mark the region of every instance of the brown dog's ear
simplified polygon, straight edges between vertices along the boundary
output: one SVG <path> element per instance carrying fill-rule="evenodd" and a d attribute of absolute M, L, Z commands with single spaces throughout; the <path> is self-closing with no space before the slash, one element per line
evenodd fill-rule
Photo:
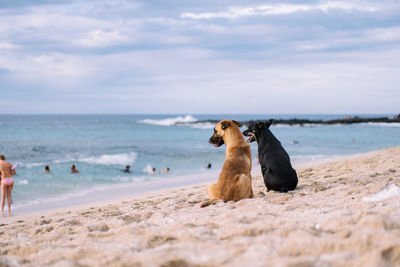
<path fill-rule="evenodd" d="M 241 123 L 235 120 L 232 120 L 233 124 L 234 122 L 239 128 L 241 125 Z"/>
<path fill-rule="evenodd" d="M 230 126 L 229 122 L 227 121 L 222 121 L 221 125 L 221 129 L 225 130 L 226 129 Z"/>

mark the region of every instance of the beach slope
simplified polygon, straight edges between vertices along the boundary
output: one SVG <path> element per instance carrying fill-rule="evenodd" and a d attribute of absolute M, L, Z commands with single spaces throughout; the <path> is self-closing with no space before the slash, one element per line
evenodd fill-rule
<path fill-rule="evenodd" d="M 44 216 L 0 219 L 0 265 L 55 266 L 393 266 L 400 265 L 400 200 L 398 188 L 400 184 L 400 146 L 379 151 L 348 157 L 298 170 L 299 184 L 297 190 L 287 193 L 267 192 L 261 177 L 253 177 L 254 198 L 235 202 L 219 203 L 202 209 L 199 204 L 207 198 L 205 186 L 194 186 L 139 198 L 135 197 L 110 205 L 71 209 Z"/>

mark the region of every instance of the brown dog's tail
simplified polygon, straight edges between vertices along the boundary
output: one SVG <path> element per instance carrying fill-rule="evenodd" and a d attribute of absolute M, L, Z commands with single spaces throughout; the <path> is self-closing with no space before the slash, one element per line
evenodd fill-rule
<path fill-rule="evenodd" d="M 214 205 L 217 201 L 217 199 L 213 199 L 215 200 L 208 200 L 202 203 L 200 207 L 202 208 L 206 207 L 210 205 Z"/>

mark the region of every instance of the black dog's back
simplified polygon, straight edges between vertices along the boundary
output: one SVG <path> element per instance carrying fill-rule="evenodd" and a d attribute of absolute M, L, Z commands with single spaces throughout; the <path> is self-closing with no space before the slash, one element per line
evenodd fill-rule
<path fill-rule="evenodd" d="M 250 124 L 249 129 L 243 133 L 244 135 L 248 134 L 248 130 L 252 129 L 258 144 L 258 155 L 264 181 L 268 191 L 271 190 L 285 192 L 296 189 L 298 181 L 297 173 L 292 167 L 289 156 L 279 141 L 272 133 L 269 129 L 268 129 L 272 121 L 268 123 L 262 123 L 255 126 Z"/>
<path fill-rule="evenodd" d="M 290 190 L 294 190 L 296 187 L 298 182 L 297 173 L 292 167 L 289 156 L 281 144 L 267 127 L 265 131 L 261 131 L 259 136 L 257 137 L 258 147 L 258 153 L 259 159 L 263 174 L 264 182 L 268 190 L 272 190 L 277 191 L 286 192 Z"/>

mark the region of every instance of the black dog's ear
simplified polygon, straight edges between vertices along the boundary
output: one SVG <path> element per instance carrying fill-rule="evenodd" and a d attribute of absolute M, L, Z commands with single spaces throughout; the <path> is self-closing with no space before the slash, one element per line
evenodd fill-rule
<path fill-rule="evenodd" d="M 227 121 L 222 121 L 221 125 L 221 129 L 225 130 L 226 129 L 230 126 L 229 122 Z"/>
<path fill-rule="evenodd" d="M 264 123 L 260 122 L 259 121 L 256 125 L 256 128 L 261 129 L 262 128 Z"/>
<path fill-rule="evenodd" d="M 265 122 L 266 127 L 269 128 L 272 123 L 273 123 L 273 119 L 269 119 L 271 120 Z"/>
<path fill-rule="evenodd" d="M 241 123 L 235 120 L 232 120 L 233 124 L 234 123 L 239 127 L 241 127 Z"/>

